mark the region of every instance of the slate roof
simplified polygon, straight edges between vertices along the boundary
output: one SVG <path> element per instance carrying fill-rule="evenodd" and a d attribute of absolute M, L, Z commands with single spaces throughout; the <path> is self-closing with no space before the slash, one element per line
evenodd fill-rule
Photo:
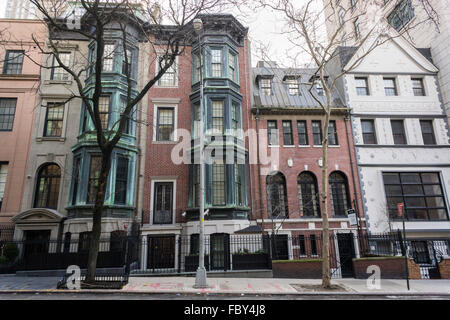
<path fill-rule="evenodd" d="M 310 86 L 308 83 L 312 76 L 314 75 L 315 69 L 311 68 L 287 68 L 265 67 L 261 67 L 262 63 L 257 65 L 260 67 L 252 68 L 253 107 L 265 109 L 264 108 L 272 109 L 276 108 L 281 109 L 302 109 L 300 108 L 322 110 L 318 102 L 314 99 L 309 91 Z M 285 80 L 286 76 L 300 76 L 300 95 L 290 95 Z M 272 77 L 272 95 L 263 95 L 260 90 L 259 83 L 259 78 L 264 77 Z M 336 90 L 332 95 L 334 108 L 345 108 Z M 326 98 L 321 96 L 315 95 L 325 103 Z"/>

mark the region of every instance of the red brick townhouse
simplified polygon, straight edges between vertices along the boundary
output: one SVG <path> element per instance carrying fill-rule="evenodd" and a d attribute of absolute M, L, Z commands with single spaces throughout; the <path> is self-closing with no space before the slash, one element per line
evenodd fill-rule
<path fill-rule="evenodd" d="M 203 33 L 187 46 L 184 54 L 178 57 L 175 64 L 149 92 L 147 105 L 143 107 L 143 116 L 148 125 L 142 127 L 141 139 L 143 175 L 139 178 L 142 185 L 141 231 L 143 242 L 141 269 L 169 269 L 184 265 L 179 259 L 184 259 L 185 255 L 198 253 L 199 218 L 198 164 L 192 162 L 191 157 L 198 131 L 197 125 L 200 102 L 200 78 L 204 84 L 205 144 L 216 144 L 223 140 L 218 149 L 230 149 L 237 158 L 245 160 L 248 153 L 243 134 L 237 131 L 247 131 L 250 102 L 248 29 L 244 27 L 231 15 L 202 15 Z M 250 225 L 250 205 L 247 200 L 249 192 L 247 182 L 249 173 L 245 164 L 234 160 L 232 164 L 214 160 L 211 164 L 205 164 L 205 209 L 210 209 L 205 224 L 205 235 L 211 237 L 211 243 L 206 248 L 216 255 L 210 257 L 212 266 L 216 269 L 224 268 L 229 255 L 229 236 Z M 149 54 L 146 58 L 150 75 L 156 74 L 158 49 L 155 54 Z M 200 39 L 202 64 L 200 59 Z M 209 133 L 214 128 L 214 134 Z"/>
<path fill-rule="evenodd" d="M 292 258 L 295 249 L 314 255 L 318 254 L 320 247 L 313 240 L 321 235 L 321 206 L 319 198 L 322 184 L 322 155 L 321 144 L 323 132 L 323 111 L 308 90 L 314 69 L 287 69 L 277 68 L 273 62 L 258 62 L 257 67 L 252 70 L 253 101 L 251 112 L 251 128 L 258 132 L 259 139 L 255 139 L 250 151 L 252 184 L 253 214 L 267 233 L 275 232 L 281 241 L 279 249 L 284 258 Z M 359 215 L 361 226 L 364 227 L 364 216 L 361 204 L 358 175 L 356 167 L 351 128 L 347 109 L 337 93 L 333 93 L 333 108 L 329 131 L 328 171 L 329 195 L 330 203 L 328 208 L 330 227 L 330 232 L 335 235 L 336 244 L 354 248 L 354 254 L 358 255 L 358 247 L 352 233 L 356 236 L 358 227 L 350 225 L 347 215 L 347 209 L 355 209 Z M 325 99 L 322 89 L 316 86 L 313 90 L 313 94 L 320 99 Z M 287 239 L 308 239 L 307 243 L 287 241 Z M 300 255 L 309 254 L 300 251 Z M 296 243 L 298 247 L 293 248 Z"/>

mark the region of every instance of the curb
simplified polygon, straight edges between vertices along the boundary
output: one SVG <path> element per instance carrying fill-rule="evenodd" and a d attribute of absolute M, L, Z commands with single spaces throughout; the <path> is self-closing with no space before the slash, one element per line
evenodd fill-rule
<path fill-rule="evenodd" d="M 450 297 L 450 293 L 428 292 L 288 292 L 284 293 L 278 292 L 264 292 L 242 293 L 242 291 L 212 292 L 208 292 L 188 291 L 184 292 L 176 291 L 166 291 L 148 290 L 142 291 L 120 290 L 111 289 L 107 290 L 96 289 L 70 290 L 51 289 L 41 290 L 30 290 L 24 289 L 22 290 L 0 290 L 0 294 L 71 294 L 153 294 L 151 295 L 160 294 L 171 294 L 186 295 L 190 296 L 195 295 L 214 296 L 212 295 L 237 296 L 284 296 L 288 295 L 297 296 L 309 296 L 313 295 L 320 296 L 385 296 L 441 296 Z"/>

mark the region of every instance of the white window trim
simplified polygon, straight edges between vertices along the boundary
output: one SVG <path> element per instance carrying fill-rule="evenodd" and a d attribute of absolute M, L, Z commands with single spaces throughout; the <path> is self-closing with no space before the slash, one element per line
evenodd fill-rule
<path fill-rule="evenodd" d="M 159 85 L 159 80 L 155 83 L 155 87 L 160 88 L 178 88 L 179 78 L 179 61 L 178 56 L 177 56 L 174 63 L 175 65 L 175 84 L 172 86 L 163 86 Z M 158 59 L 161 55 L 163 53 L 158 53 L 156 58 L 155 61 L 155 77 L 158 73 L 159 67 Z"/>
<path fill-rule="evenodd" d="M 37 141 L 56 141 L 54 140 L 60 141 L 64 141 L 67 137 L 66 135 L 68 119 L 69 107 L 70 103 L 65 102 L 60 99 L 45 99 L 42 103 L 40 111 L 42 111 L 39 116 L 39 124 L 37 125 L 38 129 L 36 136 Z M 48 137 L 44 136 L 44 130 L 46 123 L 47 109 L 48 105 L 53 103 L 59 103 L 64 104 L 63 125 L 62 123 L 61 136 L 59 137 Z"/>
<path fill-rule="evenodd" d="M 159 104 L 154 104 L 153 125 L 153 136 L 152 141 L 161 144 L 166 144 L 164 143 L 170 144 L 178 141 L 177 127 L 178 111 L 178 104 L 168 103 L 167 104 L 163 103 L 157 103 Z M 172 140 L 164 141 L 158 141 L 157 138 L 157 130 L 158 112 L 158 108 L 174 108 L 174 125 L 173 138 Z"/>
<path fill-rule="evenodd" d="M 176 184 L 177 180 L 172 178 L 168 178 L 166 179 L 162 178 L 158 178 L 158 179 L 151 180 L 151 184 L 150 205 L 150 219 L 149 223 L 150 225 L 161 226 L 172 226 L 176 225 Z M 170 224 L 155 224 L 153 223 L 154 207 L 154 198 L 155 184 L 160 182 L 171 182 L 173 183 L 173 187 L 172 194 L 173 192 L 172 217 L 172 223 Z"/>

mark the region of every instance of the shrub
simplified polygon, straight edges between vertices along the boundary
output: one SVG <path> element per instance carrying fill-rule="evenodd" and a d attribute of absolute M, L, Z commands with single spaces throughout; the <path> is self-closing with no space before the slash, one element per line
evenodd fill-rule
<path fill-rule="evenodd" d="M 8 261 L 13 262 L 16 258 L 18 256 L 19 252 L 18 246 L 14 243 L 9 243 L 5 245 L 3 249 L 3 255 Z"/>

